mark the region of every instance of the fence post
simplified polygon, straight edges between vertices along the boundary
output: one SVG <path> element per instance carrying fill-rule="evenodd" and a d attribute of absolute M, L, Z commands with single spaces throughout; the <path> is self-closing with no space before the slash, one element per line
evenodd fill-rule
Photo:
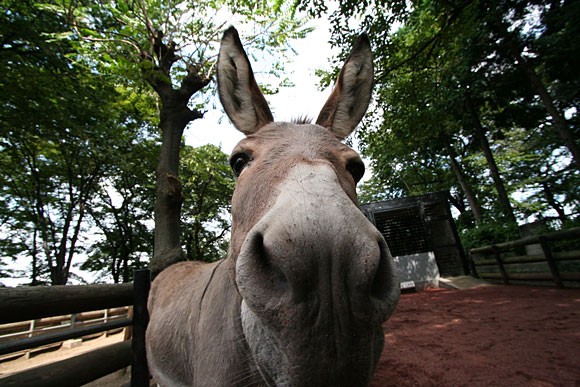
<path fill-rule="evenodd" d="M 29 332 L 28 335 L 29 338 L 33 337 L 34 332 L 35 328 L 35 320 L 33 319 L 34 320 L 30 320 Z M 25 355 L 25 359 L 29 359 L 31 354 L 31 353 L 30 349 L 27 349 Z"/>
<path fill-rule="evenodd" d="M 108 309 L 105 309 L 104 311 L 103 322 L 106 323 L 108 322 Z M 104 334 L 105 337 L 108 337 L 109 335 L 109 331 L 105 331 Z"/>
<path fill-rule="evenodd" d="M 466 258 L 468 270 L 467 274 L 473 276 L 477 278 L 480 278 L 478 274 L 473 256 L 470 250 L 469 252 L 468 250 L 467 259 Z"/>
<path fill-rule="evenodd" d="M 509 285 L 509 279 L 502 260 L 501 257 L 501 252 L 499 248 L 495 245 L 491 245 L 497 263 L 501 274 L 502 280 L 505 285 Z"/>
<path fill-rule="evenodd" d="M 147 363 L 145 341 L 145 333 L 149 320 L 149 316 L 147 308 L 147 301 L 151 283 L 150 270 L 136 270 L 134 273 L 134 300 L 133 323 L 132 346 L 131 387 L 142 387 L 149 386 L 149 381 L 150 377 Z"/>
<path fill-rule="evenodd" d="M 559 273 L 557 266 L 546 238 L 540 235 L 539 239 L 545 258 L 547 262 L 553 278 L 555 283 L 558 288 L 563 288 L 564 286 Z"/>

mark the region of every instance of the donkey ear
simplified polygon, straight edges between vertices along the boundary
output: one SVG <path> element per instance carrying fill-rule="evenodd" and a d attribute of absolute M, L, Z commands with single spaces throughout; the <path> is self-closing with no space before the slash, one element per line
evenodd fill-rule
<path fill-rule="evenodd" d="M 367 34 L 362 34 L 357 39 L 350 55 L 344 64 L 332 93 L 319 114 L 316 123 L 328 129 L 339 137 L 344 138 L 354 130 L 364 115 L 370 102 L 373 83 L 373 64 L 370 44 Z"/>
<path fill-rule="evenodd" d="M 230 27 L 225 32 L 222 39 L 219 54 L 217 68 L 218 90 L 220 99 L 226 113 L 236 128 L 247 135 L 254 133 L 263 126 L 273 121 L 273 116 L 264 97 L 257 84 L 248 58 L 244 50 L 237 31 L 234 27 Z"/>

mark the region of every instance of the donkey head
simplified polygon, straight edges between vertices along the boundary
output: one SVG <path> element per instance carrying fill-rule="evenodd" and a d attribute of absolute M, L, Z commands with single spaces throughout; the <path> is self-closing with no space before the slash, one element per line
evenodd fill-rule
<path fill-rule="evenodd" d="M 235 262 L 235 281 L 242 299 L 241 319 L 244 336 L 256 366 L 265 382 L 270 385 L 364 385 L 369 382 L 383 347 L 382 323 L 391 315 L 398 301 L 399 285 L 390 254 L 384 239 L 358 208 L 355 187 L 365 171 L 359 154 L 340 142 L 354 130 L 366 111 L 371 97 L 373 69 L 369 40 L 365 35 L 359 37 L 337 80 L 337 84 L 314 124 L 275 122 L 266 101 L 255 80 L 250 63 L 234 27 L 226 31 L 222 40 L 218 63 L 218 90 L 224 109 L 236 128 L 247 136 L 233 150 L 230 162 L 238 181 L 232 201 L 233 224 L 230 256 Z"/>

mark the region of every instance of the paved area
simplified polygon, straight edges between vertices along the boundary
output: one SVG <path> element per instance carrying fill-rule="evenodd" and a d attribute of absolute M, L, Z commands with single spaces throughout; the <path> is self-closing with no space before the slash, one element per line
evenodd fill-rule
<path fill-rule="evenodd" d="M 475 288 L 485 286 L 494 286 L 494 285 L 486 281 L 470 276 L 460 276 L 456 277 L 439 278 L 439 285 L 441 288 L 445 288 L 462 290 Z"/>

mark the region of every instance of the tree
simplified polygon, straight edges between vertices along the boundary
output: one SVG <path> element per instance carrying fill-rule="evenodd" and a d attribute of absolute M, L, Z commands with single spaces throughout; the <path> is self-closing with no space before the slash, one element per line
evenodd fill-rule
<path fill-rule="evenodd" d="M 109 171 L 88 211 L 95 226 L 103 236 L 101 240 L 93 244 L 89 250 L 87 260 L 81 265 L 81 269 L 98 273 L 103 279 L 112 277 L 114 283 L 133 281 L 133 271 L 147 266 L 153 243 L 152 216 L 155 197 L 155 192 L 153 172 L 160 144 L 144 135 L 140 129 L 132 136 L 127 136 L 123 144 L 120 144 L 113 168 Z"/>
<path fill-rule="evenodd" d="M 183 184 L 183 189 L 187 194 L 184 201 L 183 222 L 183 239 L 187 260 L 193 260 L 214 261 L 224 257 L 227 250 L 227 243 L 225 238 L 229 233 L 231 223 L 229 214 L 231 197 L 233 193 L 235 182 L 227 157 L 217 146 L 207 145 L 196 148 L 186 146 L 182 148 L 182 159 L 181 172 Z"/>
<path fill-rule="evenodd" d="M 466 124 L 465 115 L 461 113 L 463 87 L 456 68 L 451 68 L 446 62 L 453 54 L 452 47 L 430 54 L 429 58 L 418 57 L 382 76 L 377 95 L 379 107 L 360 132 L 364 153 L 373 159 L 373 171 L 383 177 L 383 189 L 397 190 L 402 195 L 413 195 L 442 190 L 450 190 L 456 207 L 461 213 L 465 212 L 464 198 L 468 201 L 476 222 L 481 223 L 483 214 L 468 172 L 460 163 L 458 157 L 465 154 L 469 134 Z M 392 38 L 393 44 L 403 50 L 407 42 L 427 41 L 437 28 L 437 23 L 425 14 L 410 19 Z M 395 66 L 386 58 L 380 57 L 380 67 Z M 423 25 L 434 26 L 432 31 Z M 375 122 L 381 123 L 377 125 L 369 124 Z"/>
<path fill-rule="evenodd" d="M 0 149 L 2 185 L 2 230 L 7 238 L 1 247 L 4 255 L 15 258 L 25 254 L 31 257 L 31 285 L 49 282 L 55 285 L 68 283 L 75 255 L 86 250 L 88 222 L 88 216 L 104 183 L 123 167 L 118 156 L 127 154 L 127 137 L 136 136 L 149 124 L 150 116 L 146 94 L 129 95 L 124 87 L 98 68 L 89 66 L 81 59 L 65 15 L 53 11 L 54 7 L 47 3 L 30 1 L 6 1 L 1 6 L 2 45 L 0 51 L 0 65 L 5 75 L 0 82 Z"/>
<path fill-rule="evenodd" d="M 507 54 L 514 60 L 516 65 L 525 75 L 547 111 L 553 122 L 552 126 L 559 134 L 564 143 L 569 150 L 578 169 L 580 169 L 580 147 L 577 142 L 577 138 L 565 118 L 562 110 L 558 108 L 554 99 L 545 83 L 541 78 L 534 65 L 534 56 L 541 53 L 534 49 L 534 43 L 530 44 L 530 37 L 526 37 L 522 30 L 526 24 L 516 22 L 524 19 L 530 12 L 538 11 L 544 14 L 556 13 L 561 17 L 568 18 L 570 25 L 563 29 L 565 34 L 569 34 L 571 29 L 577 31 L 578 29 L 575 25 L 580 12 L 578 5 L 571 1 L 559 3 L 553 1 L 549 6 L 542 2 L 513 0 L 499 3 L 504 7 L 499 7 L 483 1 L 478 3 L 481 8 L 481 14 L 486 16 L 483 21 L 498 39 L 500 44 Z M 569 60 L 568 56 L 562 59 Z"/>
<path fill-rule="evenodd" d="M 118 70 L 131 75 L 136 82 L 144 80 L 153 88 L 159 99 L 159 125 L 162 137 L 159 161 L 156 169 L 155 240 L 151 268 L 154 275 L 170 264 L 184 259 L 180 236 L 182 197 L 182 184 L 179 178 L 179 150 L 184 129 L 192 121 L 202 117 L 203 96 L 201 92 L 210 83 L 213 76 L 217 41 L 223 27 L 234 18 L 241 24 L 252 25 L 255 32 L 250 35 L 249 44 L 260 50 L 286 50 L 285 45 L 290 38 L 304 37 L 308 30 L 302 28 L 293 6 L 287 6 L 283 2 L 185 1 L 169 4 L 155 0 L 101 2 L 76 8 L 72 12 L 66 6 L 59 11 L 68 16 L 76 34 L 91 46 L 85 53 L 97 53 L 96 60 L 100 54 Z M 140 69 L 141 79 L 135 71 L 136 67 Z M 197 101 L 192 101 L 193 96 L 198 96 Z"/>
<path fill-rule="evenodd" d="M 361 133 L 364 154 L 373 160 L 374 192 L 379 181 L 398 195 L 422 193 L 435 188 L 449 189 L 458 200 L 456 207 L 462 212 L 461 198 L 467 199 L 477 223 L 484 221 L 515 222 L 514 202 L 521 218 L 530 215 L 543 216 L 548 209 L 553 209 L 561 220 L 567 218 L 565 207 L 575 211 L 575 188 L 570 195 L 559 188 L 553 192 L 552 187 L 572 186 L 579 180 L 575 145 L 579 136 L 577 122 L 577 96 L 578 73 L 570 70 L 577 61 L 577 39 L 573 39 L 578 29 L 576 19 L 580 8 L 573 2 L 502 1 L 490 2 L 471 0 L 459 2 L 428 1 L 414 4 L 398 1 L 383 4 L 375 1 L 344 1 L 330 15 L 333 45 L 342 46 L 362 29 L 368 31 L 373 41 L 377 79 L 376 109 L 370 113 Z M 301 3 L 315 15 L 325 8 L 325 3 Z M 536 199 L 534 207 L 517 199 L 524 191 Z M 550 184 L 551 176 L 558 176 L 556 184 Z M 352 23 L 348 18 L 358 18 L 360 23 Z M 495 187 L 494 192 L 488 188 L 488 180 Z M 563 118 L 566 110 L 572 118 Z"/>
<path fill-rule="evenodd" d="M 30 0 L 21 2 L 7 1 L 2 4 L 0 64 L 7 75 L 1 81 L 1 119 L 2 140 L 0 155 L 3 162 L 1 228 L 10 238 L 0 246 L 5 256 L 14 257 L 25 254 L 32 257 L 32 283 L 37 284 L 49 279 L 55 284 L 65 283 L 70 273 L 74 255 L 82 251 L 89 252 L 94 259 L 86 265 L 94 269 L 110 267 L 115 281 L 129 280 L 130 263 L 136 263 L 135 250 L 145 249 L 147 227 L 142 227 L 149 200 L 144 198 L 147 184 L 140 179 L 138 192 L 130 192 L 124 188 L 130 179 L 121 180 L 145 159 L 134 161 L 140 155 L 134 142 L 126 149 L 128 138 L 135 138 L 154 121 L 161 127 L 162 141 L 157 173 L 156 254 L 157 270 L 184 256 L 179 239 L 179 218 L 182 198 L 181 183 L 178 177 L 179 149 L 184 128 L 193 119 L 201 117 L 204 104 L 211 98 L 211 92 L 201 92 L 212 76 L 217 40 L 229 16 L 243 18 L 251 28 L 248 40 L 257 53 L 271 61 L 273 51 L 289 52 L 286 43 L 291 37 L 303 37 L 309 29 L 303 29 L 292 8 L 278 1 L 271 4 L 248 2 L 180 2 L 173 4 L 157 1 L 86 2 L 54 1 L 38 2 Z M 89 235 L 99 227 L 104 239 L 96 241 Z M 151 116 L 150 107 L 158 108 L 158 121 Z M 274 66 L 273 75 L 279 76 L 280 66 Z M 120 206 L 115 203 L 119 196 L 123 198 Z M 158 101 L 150 103 L 153 94 Z"/>

